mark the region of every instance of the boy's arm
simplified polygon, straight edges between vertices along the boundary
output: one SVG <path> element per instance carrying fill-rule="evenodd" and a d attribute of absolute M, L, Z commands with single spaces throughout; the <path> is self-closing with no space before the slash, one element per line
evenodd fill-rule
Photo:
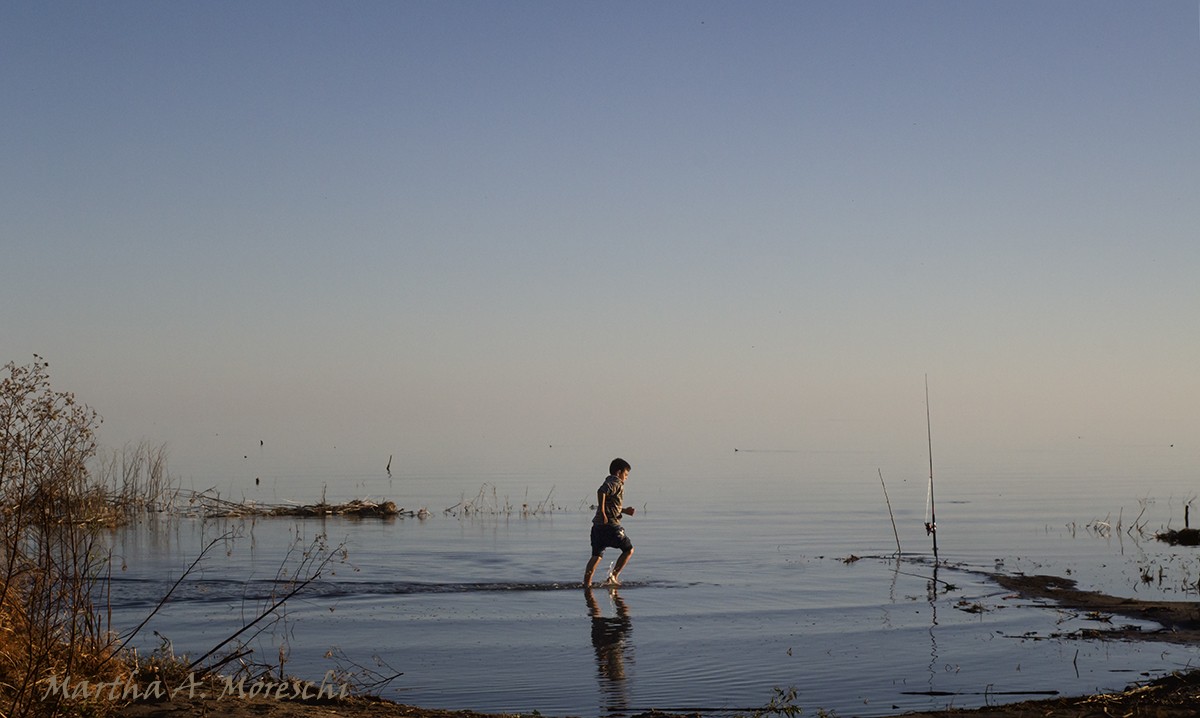
<path fill-rule="evenodd" d="M 597 493 L 600 519 L 602 524 L 607 524 L 609 520 L 606 500 L 607 494 L 599 490 Z"/>

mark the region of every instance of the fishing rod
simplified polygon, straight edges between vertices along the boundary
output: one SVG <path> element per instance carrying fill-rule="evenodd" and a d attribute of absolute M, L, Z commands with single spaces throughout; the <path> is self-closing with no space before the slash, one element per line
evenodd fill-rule
<path fill-rule="evenodd" d="M 894 516 L 887 492 L 886 485 L 884 482 L 881 469 L 878 469 L 879 476 L 883 489 L 888 510 L 896 541 L 897 550 L 895 555 L 898 557 L 902 555 L 902 551 Z"/>
<path fill-rule="evenodd" d="M 931 425 L 929 398 L 928 377 L 926 373 L 925 378 L 925 392 L 927 415 L 927 431 L 929 462 L 928 507 L 929 512 L 925 524 L 927 535 L 932 535 L 932 547 L 936 565 L 938 558 L 938 551 L 936 517 L 934 494 L 934 476 L 932 450 Z"/>

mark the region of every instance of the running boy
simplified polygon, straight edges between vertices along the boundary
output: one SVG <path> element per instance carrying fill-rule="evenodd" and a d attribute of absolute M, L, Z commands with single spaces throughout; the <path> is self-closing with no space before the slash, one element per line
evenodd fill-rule
<path fill-rule="evenodd" d="M 585 588 L 590 587 L 595 569 L 600 560 L 605 548 L 619 548 L 622 552 L 618 558 L 606 583 L 610 585 L 619 585 L 619 575 L 633 552 L 633 546 L 620 523 L 622 514 L 633 516 L 635 512 L 634 507 L 623 507 L 623 494 L 624 484 L 630 472 L 630 464 L 621 458 L 615 458 L 610 465 L 610 474 L 597 492 L 598 505 L 591 530 L 592 555 L 586 566 L 583 583 Z"/>

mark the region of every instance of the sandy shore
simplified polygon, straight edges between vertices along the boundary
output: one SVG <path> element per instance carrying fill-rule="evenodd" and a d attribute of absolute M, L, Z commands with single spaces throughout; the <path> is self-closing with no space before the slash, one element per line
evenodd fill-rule
<path fill-rule="evenodd" d="M 1082 631 L 1062 636 L 1067 639 L 1192 642 L 1200 640 L 1200 603 L 1126 599 L 1078 589 L 1074 581 L 1056 576 L 1010 576 L 997 574 L 991 577 L 997 584 L 1028 599 L 1049 602 L 1054 606 L 1157 623 L 1161 629 L 1141 630 L 1114 622 L 1111 628 Z M 912 718 L 947 718 L 951 716 L 982 718 L 1025 718 L 1044 717 L 1078 718 L 1125 717 L 1181 718 L 1200 715 L 1200 670 L 1165 677 L 1145 685 L 1132 686 L 1119 693 L 1021 702 L 974 709 L 960 709 L 896 714 Z M 241 699 L 228 698 L 199 700 L 175 699 L 168 702 L 135 702 L 119 710 L 120 718 L 199 718 L 213 715 L 243 718 L 496 718 L 483 713 L 426 709 L 369 698 L 355 698 L 339 701 Z M 673 718 L 679 714 L 648 712 L 630 718 Z M 804 708 L 804 715 L 816 715 L 819 705 Z M 844 713 L 839 718 L 853 718 Z"/>

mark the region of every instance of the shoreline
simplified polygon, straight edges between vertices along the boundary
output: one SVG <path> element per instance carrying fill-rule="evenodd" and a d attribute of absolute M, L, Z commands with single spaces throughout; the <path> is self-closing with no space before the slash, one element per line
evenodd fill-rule
<path fill-rule="evenodd" d="M 1196 707 L 1200 702 L 1200 668 L 1184 673 L 1172 674 L 1143 685 L 1133 685 L 1118 693 L 1038 699 L 973 708 L 951 708 L 927 711 L 884 713 L 892 718 L 1093 718 L 1117 716 L 1136 718 L 1189 718 L 1196 715 Z M 327 702 L 252 699 L 236 702 L 193 699 L 155 703 L 136 703 L 117 710 L 111 714 L 122 718 L 206 718 L 215 714 L 234 718 L 529 718 L 539 713 L 483 713 L 467 710 L 432 709 L 391 702 L 383 698 L 356 697 L 343 700 Z M 635 714 L 628 718 L 702 718 L 700 713 L 677 713 L 652 710 Z M 776 714 L 759 709 L 737 713 L 746 716 Z M 856 714 L 836 714 L 837 718 L 855 718 Z M 813 708 L 808 715 L 822 715 L 819 708 Z"/>
<path fill-rule="evenodd" d="M 1050 602 L 1047 606 L 1115 615 L 1158 624 L 1161 628 L 1148 630 L 1124 624 L 1105 629 L 1085 629 L 1057 637 L 1072 640 L 1114 640 L 1200 644 L 1200 603 L 1122 598 L 1078 589 L 1075 580 L 1051 575 L 989 574 L 990 580 L 1028 600 Z M 1038 699 L 973 708 L 956 708 L 887 714 L 899 718 L 1030 718 L 1048 716 L 1067 718 L 1088 718 L 1104 716 L 1179 718 L 1194 716 L 1200 703 L 1200 668 L 1174 673 L 1140 685 L 1134 683 L 1117 693 Z M 422 708 L 375 697 L 351 697 L 339 700 L 241 699 L 186 698 L 179 700 L 171 699 L 159 702 L 134 702 L 114 710 L 112 714 L 121 718 L 203 718 L 212 714 L 236 718 L 454 718 L 511 718 L 524 715 Z M 652 711 L 629 716 L 635 718 L 698 718 L 701 714 Z M 749 714 L 774 715 L 764 709 L 744 713 Z M 814 715 L 821 707 L 804 708 Z M 855 718 L 850 713 L 839 718 Z"/>

